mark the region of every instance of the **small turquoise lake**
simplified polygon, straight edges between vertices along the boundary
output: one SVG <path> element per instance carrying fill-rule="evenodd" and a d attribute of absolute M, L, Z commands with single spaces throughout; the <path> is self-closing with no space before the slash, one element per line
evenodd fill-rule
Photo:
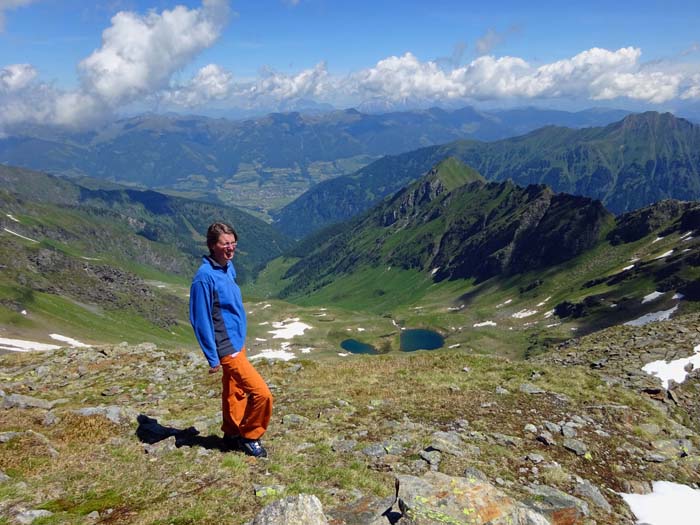
<path fill-rule="evenodd" d="M 402 331 L 400 335 L 400 348 L 402 351 L 409 352 L 419 350 L 432 350 L 444 347 L 444 338 L 438 333 L 434 331 L 425 329 L 408 329 Z"/>
<path fill-rule="evenodd" d="M 358 341 L 354 339 L 346 339 L 340 343 L 341 348 L 351 353 L 356 354 L 374 355 L 378 354 L 377 350 L 371 345 Z"/>

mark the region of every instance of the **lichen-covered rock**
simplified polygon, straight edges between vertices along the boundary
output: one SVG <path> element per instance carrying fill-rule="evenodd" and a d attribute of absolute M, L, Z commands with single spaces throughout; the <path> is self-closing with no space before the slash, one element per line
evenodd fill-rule
<path fill-rule="evenodd" d="M 430 525 L 440 523 L 446 523 L 478 525 L 484 524 L 495 525 L 545 525 L 549 523 L 541 514 L 515 500 L 489 482 L 473 477 L 467 478 L 453 477 L 437 472 L 429 472 L 421 477 L 397 475 L 397 499 L 403 522 L 418 525 Z"/>
<path fill-rule="evenodd" d="M 328 525 L 328 521 L 323 511 L 322 505 L 316 496 L 312 495 L 303 494 L 276 501 L 266 506 L 253 520 L 249 525 Z"/>

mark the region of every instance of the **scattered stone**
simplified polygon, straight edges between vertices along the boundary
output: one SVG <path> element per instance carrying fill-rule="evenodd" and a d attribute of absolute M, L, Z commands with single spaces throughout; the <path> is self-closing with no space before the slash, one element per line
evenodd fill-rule
<path fill-rule="evenodd" d="M 431 470 L 438 470 L 442 455 L 438 450 L 422 450 L 419 455 L 422 459 L 429 464 Z"/>
<path fill-rule="evenodd" d="M 362 451 L 363 454 L 370 457 L 380 457 L 386 455 L 386 451 L 383 444 L 376 443 L 366 446 Z"/>
<path fill-rule="evenodd" d="M 524 431 L 529 433 L 536 434 L 537 432 L 537 427 L 533 424 L 526 424 L 524 428 Z"/>
<path fill-rule="evenodd" d="M 553 434 L 560 434 L 562 430 L 561 426 L 555 423 L 549 421 L 545 421 L 544 426 L 547 430 Z"/>
<path fill-rule="evenodd" d="M 97 521 L 100 519 L 100 515 L 98 511 L 93 511 L 86 515 L 86 518 L 91 521 Z"/>
<path fill-rule="evenodd" d="M 341 523 L 345 525 L 387 525 L 389 522 L 385 516 L 395 501 L 395 497 L 383 498 L 384 499 L 368 496 L 362 496 L 347 505 L 335 508 L 327 512 L 333 523 Z"/>
<path fill-rule="evenodd" d="M 3 483 L 11 480 L 12 478 L 6 474 L 1 470 L 0 471 L 0 483 Z"/>
<path fill-rule="evenodd" d="M 566 424 L 562 427 L 561 433 L 564 437 L 569 438 L 571 438 L 576 437 L 577 433 L 576 429 L 572 425 Z"/>
<path fill-rule="evenodd" d="M 536 464 L 542 463 L 545 459 L 542 455 L 535 453 L 531 453 L 526 456 L 526 458 Z"/>
<path fill-rule="evenodd" d="M 40 510 L 28 510 L 21 512 L 15 516 L 15 521 L 20 525 L 29 525 L 39 518 L 52 517 L 53 513 L 47 510 Z"/>
<path fill-rule="evenodd" d="M 102 416 L 117 424 L 130 423 L 134 418 L 129 415 L 127 410 L 118 406 L 99 406 L 97 407 L 87 407 L 73 411 L 75 413 L 82 416 L 92 416 L 97 415 Z"/>
<path fill-rule="evenodd" d="M 323 511 L 322 504 L 315 495 L 300 494 L 302 495 L 288 497 L 284 499 L 276 501 L 266 506 L 254 519 L 250 525 L 328 525 L 328 521 Z"/>
<path fill-rule="evenodd" d="M 623 479 L 621 481 L 622 493 L 637 494 L 652 494 L 652 486 L 650 482 L 642 480 L 631 480 Z"/>
<path fill-rule="evenodd" d="M 55 404 L 54 402 L 29 396 L 18 394 L 11 394 L 3 397 L 2 407 L 7 409 L 12 408 L 18 408 L 22 409 L 31 408 L 38 408 L 47 410 L 51 410 Z"/>
<path fill-rule="evenodd" d="M 147 443 L 143 443 L 143 448 L 145 453 L 151 456 L 159 456 L 165 453 L 173 451 L 177 448 L 176 437 L 174 435 L 151 444 Z"/>
<path fill-rule="evenodd" d="M 459 478 L 431 471 L 420 477 L 401 475 L 397 476 L 397 501 L 402 516 L 396 523 L 426 524 L 441 523 L 484 523 L 522 525 L 543 525 L 548 523 L 542 515 L 513 499 L 490 483 L 474 478 Z"/>
<path fill-rule="evenodd" d="M 117 385 L 114 385 L 102 391 L 101 395 L 107 397 L 118 395 L 124 392 L 124 390 L 121 386 Z"/>
<path fill-rule="evenodd" d="M 580 499 L 565 493 L 555 488 L 544 485 L 531 485 L 528 490 L 536 497 L 524 503 L 535 509 L 538 513 L 547 517 L 552 525 L 559 525 L 583 523 L 583 519 L 589 515 L 589 509 L 587 503 Z"/>
<path fill-rule="evenodd" d="M 576 455 L 580 456 L 584 456 L 588 450 L 586 445 L 582 441 L 575 439 L 568 438 L 564 440 L 563 445 L 564 448 L 575 453 Z"/>
<path fill-rule="evenodd" d="M 500 386 L 497 386 L 495 390 L 495 393 L 501 395 L 506 395 L 510 393 L 508 390 Z"/>
<path fill-rule="evenodd" d="M 349 452 L 353 450 L 357 445 L 357 441 L 353 440 L 348 440 L 342 439 L 344 440 L 339 440 L 334 442 L 331 447 L 333 451 L 338 452 Z"/>
<path fill-rule="evenodd" d="M 546 445 L 551 446 L 556 445 L 556 441 L 554 440 L 553 436 L 550 432 L 546 431 L 542 431 L 537 437 L 536 439 Z"/>
<path fill-rule="evenodd" d="M 309 423 L 309 419 L 303 416 L 295 414 L 287 414 L 283 416 L 282 423 L 284 424 L 282 425 L 296 427 L 306 425 Z"/>
<path fill-rule="evenodd" d="M 640 430 L 641 430 L 647 434 L 653 435 L 657 435 L 661 432 L 661 428 L 656 424 L 652 423 L 645 423 L 639 425 Z"/>
<path fill-rule="evenodd" d="M 599 488 L 594 485 L 589 481 L 581 478 L 578 478 L 574 487 L 574 495 L 579 496 L 588 500 L 609 514 L 613 511 L 612 507 L 602 494 Z"/>
<path fill-rule="evenodd" d="M 520 385 L 520 392 L 531 395 L 542 394 L 546 393 L 546 391 L 536 386 L 529 383 L 525 383 Z"/>
<path fill-rule="evenodd" d="M 20 437 L 23 433 L 24 432 L 19 432 L 9 431 L 7 432 L 0 432 L 0 443 L 6 443 L 13 439 Z"/>
<path fill-rule="evenodd" d="M 517 437 L 502 434 L 498 433 L 494 433 L 492 436 L 497 443 L 502 446 L 518 447 L 522 444 L 522 439 Z"/>
<path fill-rule="evenodd" d="M 643 459 L 648 462 L 657 463 L 662 463 L 668 460 L 669 458 L 662 454 L 650 452 L 646 454 L 645 455 Z"/>
<path fill-rule="evenodd" d="M 427 450 L 435 450 L 455 456 L 462 457 L 466 454 L 462 449 L 463 443 L 462 439 L 457 432 L 445 432 L 440 431 L 433 433 L 431 444 Z"/>
<path fill-rule="evenodd" d="M 52 411 L 48 411 L 50 412 L 47 412 L 42 422 L 43 427 L 44 426 L 52 426 L 60 422 L 60 418 Z"/>

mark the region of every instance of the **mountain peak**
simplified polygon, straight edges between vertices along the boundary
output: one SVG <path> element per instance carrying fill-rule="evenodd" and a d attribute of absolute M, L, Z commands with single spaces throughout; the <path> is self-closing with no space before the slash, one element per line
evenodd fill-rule
<path fill-rule="evenodd" d="M 480 182 L 485 183 L 486 179 L 480 175 L 478 171 L 467 165 L 455 157 L 447 157 L 434 166 L 428 173 L 427 177 L 434 181 L 440 181 L 447 191 L 451 191 L 456 188 L 473 182 Z"/>

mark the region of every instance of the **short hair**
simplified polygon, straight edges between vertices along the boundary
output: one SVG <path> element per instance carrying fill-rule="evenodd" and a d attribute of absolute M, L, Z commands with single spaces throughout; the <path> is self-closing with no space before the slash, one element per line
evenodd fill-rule
<path fill-rule="evenodd" d="M 211 254 L 214 245 L 218 242 L 219 238 L 222 234 L 230 234 L 234 235 L 235 241 L 238 242 L 238 235 L 232 226 L 225 223 L 216 222 L 211 224 L 208 228 L 206 238 L 207 236 L 207 245 Z"/>

